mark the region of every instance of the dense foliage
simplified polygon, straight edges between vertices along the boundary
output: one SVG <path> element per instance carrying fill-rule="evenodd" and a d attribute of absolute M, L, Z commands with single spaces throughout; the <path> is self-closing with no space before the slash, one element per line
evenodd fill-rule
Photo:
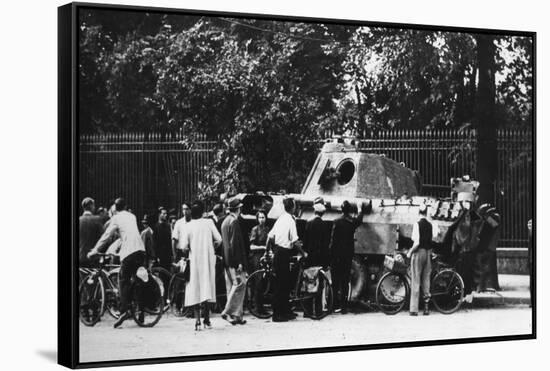
<path fill-rule="evenodd" d="M 84 132 L 129 131 L 182 132 L 192 138 L 194 133 L 201 133 L 220 141 L 221 148 L 201 190 L 205 197 L 228 191 L 280 190 L 299 191 L 314 154 L 307 142 L 319 139 L 325 131 L 366 133 L 388 128 L 438 128 L 484 125 L 476 120 L 477 85 L 479 79 L 475 35 L 459 33 L 256 20 L 134 13 L 110 11 L 88 11 L 80 15 L 80 128 Z M 490 125 L 529 127 L 532 121 L 531 95 L 532 79 L 530 38 L 502 36 L 494 38 L 495 82 L 495 121 Z"/>

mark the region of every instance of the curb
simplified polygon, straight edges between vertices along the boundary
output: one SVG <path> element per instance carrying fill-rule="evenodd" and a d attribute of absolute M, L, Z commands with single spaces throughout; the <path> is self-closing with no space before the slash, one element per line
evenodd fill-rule
<path fill-rule="evenodd" d="M 494 293 L 482 293 L 474 294 L 473 303 L 470 305 L 474 308 L 484 307 L 485 308 L 490 307 L 507 306 L 530 305 L 531 301 L 529 296 L 529 292 L 505 293 L 507 292 L 498 292 Z"/>

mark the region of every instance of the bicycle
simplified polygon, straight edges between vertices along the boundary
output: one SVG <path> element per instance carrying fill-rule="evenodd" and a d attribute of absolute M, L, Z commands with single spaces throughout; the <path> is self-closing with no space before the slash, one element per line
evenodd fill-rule
<path fill-rule="evenodd" d="M 379 309 L 386 314 L 395 314 L 401 311 L 409 301 L 410 295 L 410 280 L 409 267 L 405 260 L 399 258 L 395 259 L 387 255 L 384 264 L 389 270 L 380 279 L 376 288 L 376 302 Z M 432 271 L 430 288 L 431 300 L 434 306 L 440 313 L 449 314 L 456 312 L 460 307 L 462 303 L 464 295 L 464 285 L 462 277 L 448 264 L 441 261 L 437 255 L 432 255 Z"/>
<path fill-rule="evenodd" d="M 167 304 L 170 309 L 172 314 L 177 317 L 184 317 L 191 314 L 191 308 L 185 306 L 185 291 L 188 280 L 185 276 L 182 271 L 181 263 L 175 263 L 174 265 L 178 271 L 172 275 L 168 288 L 167 299 Z M 216 305 L 219 309 L 221 303 L 226 301 L 225 288 L 223 293 L 218 293 L 216 297 Z M 216 275 L 216 286 L 225 285 L 225 280 L 223 275 Z M 222 259 L 220 256 L 216 255 L 217 262 L 216 264 L 220 263 Z M 188 264 L 188 259 L 184 258 L 185 264 Z M 221 305 L 220 313 L 223 309 L 223 305 Z"/>
<path fill-rule="evenodd" d="M 111 264 L 107 262 L 109 255 L 104 255 L 99 258 L 98 268 L 79 268 L 80 281 L 79 288 L 79 309 L 80 319 L 82 323 L 88 326 L 92 326 L 96 324 L 107 310 L 113 318 L 118 319 L 120 315 L 118 308 L 119 304 L 118 295 L 118 274 L 120 266 L 115 264 Z"/>
<path fill-rule="evenodd" d="M 120 266 L 107 264 L 105 259 L 114 256 L 111 254 L 97 254 L 99 257 L 99 269 L 92 271 L 81 283 L 79 289 L 79 309 L 80 319 L 83 324 L 87 326 L 94 326 L 101 318 L 106 310 L 116 319 L 120 318 L 119 277 Z M 158 294 L 149 302 L 145 303 L 141 289 L 142 283 L 138 283 L 135 276 L 132 278 L 130 310 L 135 322 L 141 327 L 153 327 L 162 317 L 164 304 L 163 303 L 164 288 L 161 281 L 149 272 L 150 276 L 158 286 Z M 108 272 L 106 267 L 116 267 Z"/>
<path fill-rule="evenodd" d="M 304 281 L 304 264 L 302 258 L 299 256 L 292 258 L 290 263 L 291 273 L 294 277 L 294 284 L 290 293 L 290 300 L 291 304 L 295 304 L 300 303 L 304 312 L 305 316 L 318 320 L 322 319 L 332 312 L 333 308 L 333 294 L 331 282 L 328 277 L 327 272 L 319 267 L 317 278 L 317 282 L 313 283 Z M 264 319 L 269 318 L 274 314 L 271 305 L 273 297 L 274 282 L 275 278 L 272 266 L 272 261 L 267 254 L 260 259 L 260 269 L 252 273 L 247 280 L 245 301 L 247 308 L 251 314 L 258 318 Z"/>
<path fill-rule="evenodd" d="M 163 307 L 164 312 L 168 311 L 170 308 L 168 292 L 169 285 L 174 275 L 171 271 L 167 270 L 167 269 L 157 265 L 157 266 L 153 265 L 151 268 L 151 274 L 157 277 L 162 282 L 164 290 L 163 291 L 163 297 L 164 309 Z"/>
<path fill-rule="evenodd" d="M 167 302 L 172 314 L 177 317 L 184 317 L 190 314 L 190 307 L 185 307 L 185 292 L 186 286 L 188 281 L 183 272 L 176 272 L 172 277 L 170 281 L 168 289 Z"/>

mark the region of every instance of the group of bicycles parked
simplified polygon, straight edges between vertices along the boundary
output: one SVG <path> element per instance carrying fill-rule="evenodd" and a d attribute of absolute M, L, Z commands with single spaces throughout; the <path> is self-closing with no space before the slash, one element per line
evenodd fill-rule
<path fill-rule="evenodd" d="M 176 317 L 188 317 L 192 315 L 191 309 L 185 306 L 185 292 L 187 281 L 183 268 L 185 260 L 174 264 L 171 271 L 159 266 L 154 266 L 145 272 L 138 272 L 132 281 L 132 290 L 130 308 L 134 321 L 141 327 L 152 327 L 158 323 L 164 314 L 169 313 Z M 96 268 L 79 268 L 79 312 L 81 322 L 87 326 L 95 326 L 106 312 L 116 320 L 120 317 L 119 280 L 120 265 L 113 263 L 117 256 L 110 254 L 98 254 L 99 261 Z M 294 308 L 302 310 L 305 317 L 319 320 L 334 312 L 334 300 L 330 270 L 319 267 L 306 268 L 305 259 L 301 256 L 294 256 L 289 263 L 293 282 L 290 297 L 290 301 Z M 408 261 L 403 253 L 397 252 L 394 256 L 386 256 L 385 266 L 387 271 L 381 275 L 376 286 L 375 303 L 377 308 L 387 314 L 395 314 L 403 310 L 409 302 L 410 292 L 410 276 L 408 272 Z M 245 306 L 249 313 L 262 320 L 273 316 L 272 303 L 274 279 L 272 256 L 269 252 L 264 254 L 260 260 L 259 269 L 250 274 L 246 283 Z M 431 302 L 440 313 L 449 314 L 458 310 L 463 302 L 464 294 L 464 284 L 460 275 L 451 267 L 443 263 L 434 255 L 434 267 L 431 278 Z M 224 293 L 217 296 L 218 307 L 222 308 L 226 299 Z"/>

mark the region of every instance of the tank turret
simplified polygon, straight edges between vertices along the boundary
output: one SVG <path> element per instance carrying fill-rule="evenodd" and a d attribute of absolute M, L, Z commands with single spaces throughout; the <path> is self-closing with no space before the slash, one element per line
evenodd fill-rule
<path fill-rule="evenodd" d="M 382 155 L 368 153 L 358 150 L 356 146 L 357 140 L 350 138 L 346 139 L 338 138 L 324 144 L 320 153 L 317 158 L 302 190 L 301 194 L 315 196 L 336 196 L 352 198 L 385 198 L 392 199 L 404 196 L 415 196 L 419 194 L 420 182 L 416 172 L 408 168 L 402 163 L 398 163 Z"/>

